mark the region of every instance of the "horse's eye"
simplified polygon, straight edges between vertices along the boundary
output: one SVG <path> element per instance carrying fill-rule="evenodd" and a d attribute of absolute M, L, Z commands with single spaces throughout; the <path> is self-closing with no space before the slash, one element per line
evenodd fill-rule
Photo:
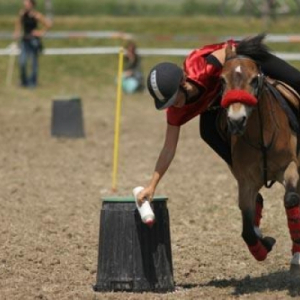
<path fill-rule="evenodd" d="M 220 80 L 221 88 L 224 90 L 226 86 L 226 82 L 225 78 L 221 77 Z"/>
<path fill-rule="evenodd" d="M 258 87 L 258 77 L 254 77 L 251 81 L 250 83 L 251 87 L 255 89 L 256 88 Z"/>

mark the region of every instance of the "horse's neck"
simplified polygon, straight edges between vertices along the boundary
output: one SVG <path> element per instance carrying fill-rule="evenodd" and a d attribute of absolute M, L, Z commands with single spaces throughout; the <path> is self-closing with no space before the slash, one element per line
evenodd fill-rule
<path fill-rule="evenodd" d="M 269 92 L 265 90 L 263 90 L 259 98 L 257 107 L 254 110 L 249 118 L 247 127 L 246 134 L 251 140 L 262 140 L 262 132 L 263 134 L 263 138 L 266 143 L 272 139 L 274 132 L 279 125 L 277 116 L 275 116 L 276 112 L 280 109 L 276 100 L 272 98 Z"/>

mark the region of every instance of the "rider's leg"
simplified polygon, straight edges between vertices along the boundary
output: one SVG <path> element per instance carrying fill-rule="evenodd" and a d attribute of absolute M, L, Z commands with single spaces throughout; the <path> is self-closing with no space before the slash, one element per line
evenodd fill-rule
<path fill-rule="evenodd" d="M 263 73 L 274 79 L 276 79 L 284 82 L 291 86 L 293 88 L 300 94 L 300 71 L 285 61 L 278 57 L 272 54 L 270 54 L 267 58 L 260 62 Z"/>
<path fill-rule="evenodd" d="M 226 163 L 230 165 L 232 164 L 231 153 L 230 145 L 222 138 L 217 128 L 217 120 L 219 112 L 218 110 L 210 110 L 212 111 L 207 111 L 201 114 L 200 119 L 200 134 L 203 140 L 222 158 Z"/>

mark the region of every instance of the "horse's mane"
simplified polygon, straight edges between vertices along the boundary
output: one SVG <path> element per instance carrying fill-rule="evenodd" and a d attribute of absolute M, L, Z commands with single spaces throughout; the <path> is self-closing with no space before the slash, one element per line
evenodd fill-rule
<path fill-rule="evenodd" d="M 259 62 L 270 56 L 270 51 L 268 47 L 264 44 L 263 43 L 264 37 L 265 39 L 266 34 L 260 34 L 253 37 L 246 38 L 238 42 L 238 43 L 236 47 L 236 53 L 239 55 L 243 55 L 251 57 L 253 59 L 258 62 Z"/>

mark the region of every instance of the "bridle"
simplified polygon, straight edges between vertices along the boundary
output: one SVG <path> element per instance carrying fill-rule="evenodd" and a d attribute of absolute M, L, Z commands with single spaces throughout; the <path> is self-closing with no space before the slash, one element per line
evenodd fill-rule
<path fill-rule="evenodd" d="M 268 151 L 271 147 L 273 143 L 275 133 L 273 132 L 272 138 L 268 145 L 265 144 L 263 132 L 264 127 L 262 115 L 260 106 L 257 102 L 257 106 L 259 121 L 260 139 L 260 143 L 258 147 L 254 146 L 253 144 L 246 140 L 246 139 L 243 135 L 243 140 L 250 146 L 262 152 L 263 164 L 263 170 L 264 186 L 267 188 L 271 188 L 272 186 L 276 181 L 272 180 L 268 182 L 267 177 L 268 179 L 268 161 L 267 157 Z M 261 70 L 260 66 L 254 60 L 247 56 L 241 55 L 236 55 L 238 56 L 233 56 L 226 59 L 225 63 L 230 60 L 237 59 L 246 59 L 251 60 L 251 61 L 256 63 L 259 73 L 258 71 L 257 78 L 257 83 L 255 87 L 254 88 L 253 94 L 259 103 L 259 99 L 261 97 L 265 84 L 265 77 Z M 222 92 L 222 97 L 223 95 L 224 89 Z"/>
<path fill-rule="evenodd" d="M 257 84 L 254 88 L 254 90 L 253 95 L 258 99 L 261 94 L 262 90 L 264 86 L 265 79 L 265 75 L 263 73 L 259 64 L 250 57 L 245 55 L 236 55 L 225 59 L 225 61 L 224 66 L 228 61 L 236 59 L 245 59 L 255 63 L 257 67 L 258 71 L 257 78 Z M 223 95 L 223 91 L 222 89 L 222 93 Z"/>

